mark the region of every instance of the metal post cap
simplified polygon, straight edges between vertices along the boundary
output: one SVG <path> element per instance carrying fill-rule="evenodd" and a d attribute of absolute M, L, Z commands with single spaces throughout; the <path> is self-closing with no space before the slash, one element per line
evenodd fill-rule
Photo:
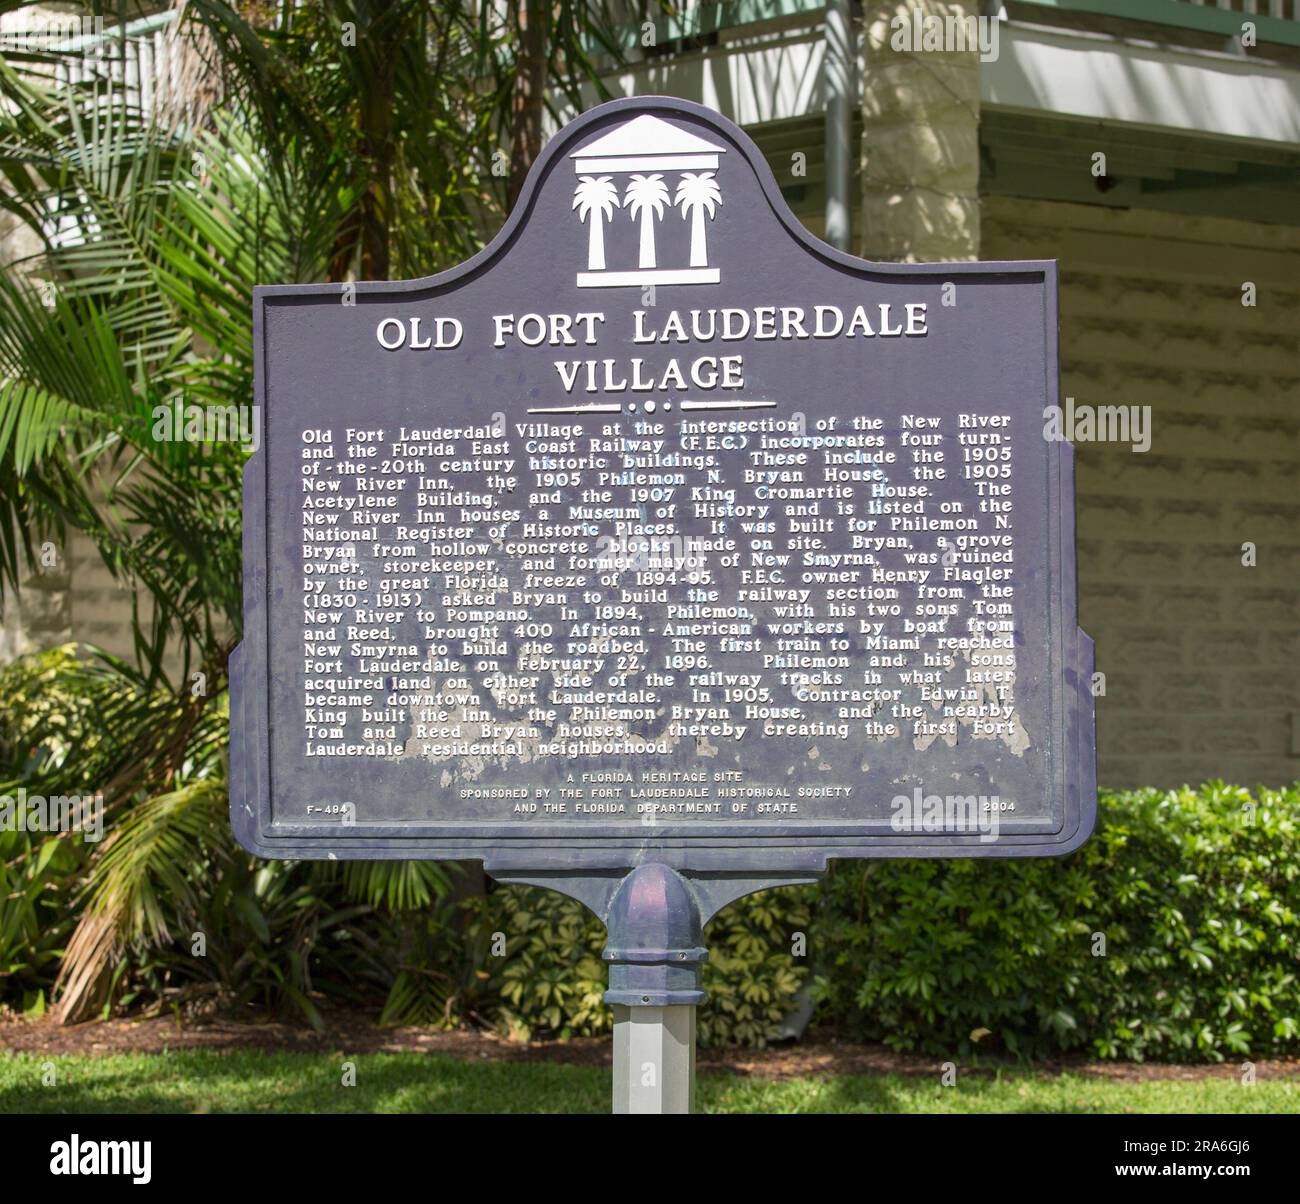
<path fill-rule="evenodd" d="M 699 966 L 706 958 L 698 903 L 686 880 L 667 865 L 653 861 L 637 867 L 622 882 L 613 898 L 607 918 L 608 942 L 601 958 L 610 963 L 609 988 L 604 997 L 607 1003 L 631 1006 L 667 1006 L 701 1004 L 707 996 L 699 987 Z"/>

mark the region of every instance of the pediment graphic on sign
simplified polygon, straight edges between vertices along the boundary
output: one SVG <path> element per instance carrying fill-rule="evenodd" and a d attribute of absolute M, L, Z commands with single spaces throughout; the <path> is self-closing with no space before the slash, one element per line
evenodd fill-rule
<path fill-rule="evenodd" d="M 588 228 L 587 270 L 577 272 L 576 285 L 583 288 L 720 283 L 720 269 L 708 265 L 707 224 L 722 203 L 717 167 L 727 149 L 648 113 L 627 121 L 570 154 L 578 177 L 573 202 L 575 214 Z M 659 224 L 675 220 L 690 222 L 689 256 L 687 265 L 661 264 L 656 235 Z M 635 246 L 635 266 L 624 266 L 622 251 Z M 612 263 L 606 248 L 610 238 L 618 248 Z"/>

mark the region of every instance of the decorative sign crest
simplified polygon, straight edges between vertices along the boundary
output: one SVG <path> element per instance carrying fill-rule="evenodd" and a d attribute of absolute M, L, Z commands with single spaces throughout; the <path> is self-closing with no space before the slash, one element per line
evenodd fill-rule
<path fill-rule="evenodd" d="M 559 132 L 540 158 L 504 231 L 472 261 L 426 281 L 259 287 L 255 298 L 256 388 L 266 427 L 245 475 L 245 632 L 232 671 L 232 817 L 241 842 L 262 856 L 479 858 L 498 878 L 568 880 L 609 900 L 624 871 L 651 861 L 715 886 L 711 906 L 758 883 L 816 875 L 833 856 L 1038 856 L 1068 852 L 1088 837 L 1095 813 L 1092 647 L 1075 620 L 1072 448 L 1043 437 L 1042 411 L 1059 400 L 1055 263 L 869 264 L 819 243 L 790 214 L 761 155 L 740 129 L 700 106 L 659 97 L 603 104 Z"/>
<path fill-rule="evenodd" d="M 648 113 L 628 120 L 571 153 L 579 177 L 572 206 L 589 230 L 587 270 L 577 274 L 577 285 L 584 288 L 719 283 L 719 269 L 707 266 L 707 224 L 723 201 L 716 177 L 720 159 L 727 148 Z M 656 226 L 675 210 L 690 224 L 689 264 L 685 267 L 661 265 L 656 248 Z M 607 265 L 605 227 L 622 207 L 638 229 L 636 267 L 623 268 L 617 256 L 612 266 Z M 625 239 L 615 238 L 620 249 Z"/>

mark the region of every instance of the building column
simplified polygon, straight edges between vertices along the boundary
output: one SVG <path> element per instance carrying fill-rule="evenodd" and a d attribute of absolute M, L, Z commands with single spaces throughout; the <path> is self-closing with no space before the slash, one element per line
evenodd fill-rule
<path fill-rule="evenodd" d="M 979 254 L 979 152 L 980 56 L 977 43 L 969 49 L 955 50 L 949 41 L 938 41 L 936 35 L 979 13 L 979 4 L 910 0 L 905 3 L 868 0 L 864 7 L 863 135 L 862 152 L 863 209 L 857 238 L 859 253 L 871 260 L 906 262 L 977 259 Z"/>

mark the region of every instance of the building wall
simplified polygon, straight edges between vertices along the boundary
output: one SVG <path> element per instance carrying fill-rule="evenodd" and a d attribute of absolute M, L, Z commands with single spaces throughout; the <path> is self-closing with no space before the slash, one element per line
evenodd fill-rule
<path fill-rule="evenodd" d="M 72 533 L 69 542 L 69 608 L 73 638 L 80 643 L 93 645 L 134 663 L 135 657 L 132 624 L 133 592 L 112 575 L 92 541 L 79 533 Z M 139 603 L 147 632 L 151 596 L 142 591 Z M 175 668 L 170 660 L 167 667 Z"/>
<path fill-rule="evenodd" d="M 861 105 L 866 135 L 860 143 L 861 212 L 855 226 L 857 252 L 868 259 L 896 262 L 973 260 L 978 257 L 980 237 L 979 179 L 980 61 L 976 51 L 896 50 L 894 22 L 912 23 L 914 14 L 941 22 L 974 15 L 977 5 L 946 0 L 870 0 L 864 7 L 862 40 Z"/>
<path fill-rule="evenodd" d="M 1300 778 L 1300 325 L 1300 227 L 1005 197 L 983 198 L 982 259 L 1057 258 L 1061 269 L 1062 396 L 1091 404 L 1135 404 L 1152 406 L 1152 446 L 1140 455 L 1124 444 L 1077 444 L 1078 539 L 1081 623 L 1097 642 L 1097 668 L 1106 674 L 1106 695 L 1098 700 L 1099 781 L 1106 786 L 1175 785 L 1217 777 L 1246 784 L 1276 784 Z M 1257 545 L 1257 567 L 1242 566 L 1242 543 Z M 1257 305 L 1242 306 L 1242 284 L 1257 285 Z"/>

